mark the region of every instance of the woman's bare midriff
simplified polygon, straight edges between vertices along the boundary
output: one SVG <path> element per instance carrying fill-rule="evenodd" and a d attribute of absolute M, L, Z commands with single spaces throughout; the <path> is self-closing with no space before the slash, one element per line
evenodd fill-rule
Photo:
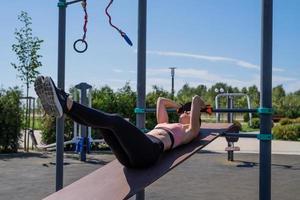
<path fill-rule="evenodd" d="M 157 138 L 161 141 L 163 142 L 164 146 L 164 151 L 165 151 L 171 148 L 171 139 L 169 135 L 166 130 L 160 129 L 154 129 L 147 133 L 147 134 L 151 135 Z"/>
<path fill-rule="evenodd" d="M 163 129 L 154 129 L 147 133 L 147 134 L 151 135 L 157 138 L 161 141 L 163 142 L 164 146 L 164 151 L 169 150 L 171 148 L 172 142 L 170 137 L 167 131 Z M 190 125 L 186 124 L 184 125 L 183 126 L 183 127 L 186 133 L 189 130 L 187 130 L 189 126 Z"/>

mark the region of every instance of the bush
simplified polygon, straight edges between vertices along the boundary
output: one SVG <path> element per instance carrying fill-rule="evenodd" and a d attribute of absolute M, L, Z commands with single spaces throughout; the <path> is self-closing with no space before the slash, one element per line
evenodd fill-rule
<path fill-rule="evenodd" d="M 295 123 L 299 123 L 300 125 L 300 117 L 299 117 L 295 119 L 293 119 L 294 124 Z"/>
<path fill-rule="evenodd" d="M 245 122 L 249 122 L 250 118 L 249 119 L 249 114 L 248 113 L 244 113 L 243 116 L 244 123 Z"/>
<path fill-rule="evenodd" d="M 6 91 L 1 89 L 0 94 L 0 151 L 3 152 L 17 152 L 19 145 L 18 143 L 21 136 L 20 132 L 21 128 L 22 120 L 22 110 L 20 106 L 20 102 L 21 92 L 18 88 L 13 88 L 15 89 L 10 89 Z"/>
<path fill-rule="evenodd" d="M 42 142 L 46 144 L 56 143 L 56 121 L 55 117 L 52 117 L 48 115 L 46 115 L 43 117 L 42 124 L 42 133 L 41 131 L 42 137 Z M 64 138 L 65 141 L 71 140 L 73 137 L 72 133 L 73 127 L 73 122 L 70 118 L 66 117 L 65 119 Z"/>
<path fill-rule="evenodd" d="M 288 118 L 282 118 L 279 122 L 280 125 L 286 125 L 294 123 L 293 122 L 293 120 Z"/>
<path fill-rule="evenodd" d="M 238 121 L 234 120 L 233 123 L 235 126 L 239 127 L 239 130 L 242 130 L 242 124 Z"/>
<path fill-rule="evenodd" d="M 297 141 L 300 136 L 300 124 L 289 124 L 287 125 L 278 125 L 274 127 L 272 131 L 275 139 L 290 140 Z"/>
<path fill-rule="evenodd" d="M 260 118 L 252 118 L 252 125 L 250 125 L 250 121 L 248 122 L 248 126 L 251 128 L 256 129 L 260 128 Z"/>

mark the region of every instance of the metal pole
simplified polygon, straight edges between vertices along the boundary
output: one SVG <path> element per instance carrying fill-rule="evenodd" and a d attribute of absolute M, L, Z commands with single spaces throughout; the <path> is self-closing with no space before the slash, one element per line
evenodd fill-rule
<path fill-rule="evenodd" d="M 31 101 L 31 98 L 27 97 L 29 98 L 27 99 L 29 103 L 28 106 L 28 128 L 27 137 L 27 141 L 26 152 L 29 152 L 30 145 L 29 144 L 30 128 L 31 126 L 31 103 L 32 105 Z"/>
<path fill-rule="evenodd" d="M 171 94 L 173 101 L 174 99 L 174 92 L 175 94 L 174 89 L 174 83 L 175 69 L 177 68 L 173 67 L 168 68 L 171 69 Z"/>
<path fill-rule="evenodd" d="M 80 125 L 81 133 L 82 146 L 80 152 L 80 160 L 85 162 L 86 160 L 86 156 L 88 149 L 88 144 L 89 146 L 88 139 L 88 127 L 84 125 Z M 84 83 L 82 83 L 75 85 L 75 88 L 79 90 L 81 95 L 80 98 L 80 104 L 87 106 L 89 106 L 89 99 L 87 96 L 87 90 L 88 90 L 92 88 L 92 86 L 88 84 L 83 82 Z"/>
<path fill-rule="evenodd" d="M 261 92 L 260 105 L 261 107 L 270 108 L 272 107 L 272 42 L 273 4 L 273 0 L 262 0 L 262 29 L 261 37 L 262 35 L 261 48 Z M 260 165 L 259 188 L 259 200 L 271 200 L 271 140 L 260 140 Z M 272 118 L 271 114 L 260 114 L 261 123 L 260 130 L 260 134 L 271 134 L 272 122 L 271 124 Z"/>
<path fill-rule="evenodd" d="M 66 0 L 59 0 L 59 16 L 58 37 L 58 74 L 57 84 L 59 88 L 64 89 L 65 83 L 65 46 L 66 24 Z M 63 165 L 64 143 L 64 117 L 61 117 L 56 119 L 56 191 L 57 191 L 63 188 Z"/>
<path fill-rule="evenodd" d="M 138 7 L 138 38 L 137 59 L 137 107 L 140 108 L 145 108 L 146 102 L 145 104 L 146 88 L 146 36 L 147 24 L 146 26 L 147 20 L 147 0 L 139 0 Z M 136 124 L 138 128 L 145 128 L 145 113 L 137 113 L 136 116 Z M 136 200 L 141 200 L 145 199 L 145 190 L 140 190 L 136 195 Z"/>
<path fill-rule="evenodd" d="M 32 132 L 34 136 L 35 126 L 35 98 L 33 98 L 33 116 L 32 129 L 33 132 Z M 33 149 L 33 141 L 32 143 L 32 151 Z"/>

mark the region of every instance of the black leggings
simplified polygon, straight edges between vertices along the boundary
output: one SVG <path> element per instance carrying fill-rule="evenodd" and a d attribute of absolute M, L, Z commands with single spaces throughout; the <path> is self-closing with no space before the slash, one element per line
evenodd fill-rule
<path fill-rule="evenodd" d="M 131 123 L 127 121 L 120 116 L 116 114 L 110 114 L 91 108 L 87 107 L 76 102 L 73 102 L 73 105 L 71 109 L 67 114 L 69 116 L 75 121 L 79 123 L 84 125 L 89 126 L 96 128 L 100 128 L 104 141 L 109 145 L 116 157 L 124 166 L 132 168 L 142 168 L 147 167 L 155 163 L 163 151 L 164 147 L 163 143 L 158 139 L 150 135 L 146 135 L 135 126 Z"/>

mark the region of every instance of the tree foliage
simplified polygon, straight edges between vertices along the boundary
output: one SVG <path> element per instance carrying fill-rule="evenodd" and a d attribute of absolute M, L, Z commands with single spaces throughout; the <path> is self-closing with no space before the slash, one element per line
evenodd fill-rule
<path fill-rule="evenodd" d="M 20 131 L 21 131 L 22 117 L 22 110 L 20 105 L 20 101 L 21 91 L 17 88 L 13 88 L 15 89 L 4 90 L 0 90 L 0 151 L 3 152 L 17 152 L 17 151 L 19 144 L 19 140 L 21 136 Z"/>
<path fill-rule="evenodd" d="M 42 56 L 37 52 L 40 50 L 42 41 L 37 37 L 33 36 L 31 25 L 32 26 L 31 17 L 29 17 L 27 12 L 22 11 L 18 18 L 18 20 L 24 25 L 19 29 L 15 29 L 15 34 L 16 44 L 12 44 L 12 49 L 16 54 L 19 62 L 10 64 L 20 73 L 19 77 L 24 83 L 28 87 L 32 83 L 33 83 L 36 77 L 39 73 L 37 68 L 43 65 L 39 60 Z"/>

